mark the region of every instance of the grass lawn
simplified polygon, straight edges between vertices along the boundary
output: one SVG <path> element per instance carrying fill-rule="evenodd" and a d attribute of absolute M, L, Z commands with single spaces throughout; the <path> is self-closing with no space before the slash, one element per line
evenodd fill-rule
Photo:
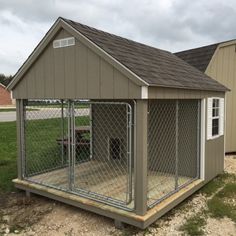
<path fill-rule="evenodd" d="M 0 112 L 12 112 L 17 110 L 14 108 L 0 108 Z M 34 111 L 39 110 L 39 109 L 28 108 L 27 111 Z"/>
<path fill-rule="evenodd" d="M 61 128 L 61 118 L 53 118 L 55 119 L 34 120 L 28 121 L 26 127 L 25 125 L 26 139 L 25 143 L 26 149 L 25 153 L 27 157 L 26 166 L 26 171 L 28 175 L 38 172 L 43 172 L 53 168 L 59 168 L 67 164 L 66 152 L 63 159 L 62 154 L 62 147 L 58 144 L 57 139 L 62 137 Z M 13 185 L 11 181 L 12 179 L 16 178 L 17 174 L 16 159 L 17 152 L 16 141 L 16 122 L 0 122 L 0 191 L 8 192 L 14 189 Z M 76 160 L 79 161 L 86 159 L 89 155 L 89 150 L 84 149 L 80 154 L 76 156 Z M 89 124 L 89 117 L 85 116 L 78 119 L 76 119 L 76 126 Z M 67 124 L 65 121 L 65 132 L 64 136 L 66 136 L 67 128 Z"/>
<path fill-rule="evenodd" d="M 16 147 L 16 122 L 1 122 L 0 125 L 0 192 L 2 191 L 6 192 L 11 191 L 14 189 L 12 182 L 10 181 L 17 176 L 16 157 L 17 150 Z"/>
<path fill-rule="evenodd" d="M 236 206 L 235 202 L 236 196 L 236 174 L 223 173 L 211 181 L 202 188 L 199 192 L 203 194 L 207 197 L 207 207 L 204 211 L 192 216 L 192 217 L 187 219 L 185 223 L 180 227 L 180 230 L 185 232 L 188 235 L 196 236 L 197 235 L 204 235 L 203 228 L 206 224 L 206 220 L 208 217 L 217 218 L 217 219 L 227 217 L 236 223 Z"/>

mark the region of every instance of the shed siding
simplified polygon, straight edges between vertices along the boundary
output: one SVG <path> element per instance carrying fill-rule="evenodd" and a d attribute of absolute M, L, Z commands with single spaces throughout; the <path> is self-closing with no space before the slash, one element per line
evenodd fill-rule
<path fill-rule="evenodd" d="M 206 132 L 205 139 L 205 178 L 207 182 L 219 174 L 223 172 L 224 168 L 224 151 L 225 153 L 224 135 L 221 136 L 217 138 L 209 140 L 207 140 L 207 134 Z M 206 106 L 205 115 L 206 113 L 205 122 L 205 129 L 207 133 L 207 109 L 208 105 L 206 101 Z"/>
<path fill-rule="evenodd" d="M 224 97 L 224 92 L 205 91 L 193 90 L 180 89 L 168 88 L 153 87 L 149 87 L 148 91 L 148 95 L 150 99 L 197 99 L 209 97 L 213 97 L 215 96 L 220 97 Z"/>
<path fill-rule="evenodd" d="M 236 58 L 235 45 L 229 45 L 224 47 L 220 47 L 216 52 L 211 61 L 205 73 L 218 81 L 229 88 L 231 91 L 226 94 L 226 120 L 227 118 L 226 125 L 226 152 L 232 152 L 236 151 L 236 94 Z"/>
<path fill-rule="evenodd" d="M 76 45 L 68 47 L 53 49 L 51 41 L 30 69 L 26 72 L 21 81 L 13 90 L 13 96 L 16 98 L 41 98 L 59 98 L 66 99 L 81 98 L 100 99 L 105 98 L 110 99 L 119 98 L 117 99 L 137 98 L 141 98 L 141 87 L 137 85 L 120 72 L 91 49 L 84 45 L 83 43 L 76 40 Z M 58 33 L 54 39 L 58 39 L 72 36 L 62 28 Z"/>

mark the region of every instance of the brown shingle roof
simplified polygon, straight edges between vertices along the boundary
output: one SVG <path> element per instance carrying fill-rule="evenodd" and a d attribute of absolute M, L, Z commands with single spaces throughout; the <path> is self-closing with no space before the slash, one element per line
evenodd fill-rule
<path fill-rule="evenodd" d="M 103 31 L 98 30 L 76 22 L 62 18 L 66 22 L 114 58 L 146 82 L 151 86 L 156 86 L 174 88 L 192 89 L 203 90 L 226 91 L 227 88 L 182 60 L 170 52 L 162 50 L 126 39 Z"/>
<path fill-rule="evenodd" d="M 215 43 L 217 44 L 214 44 L 197 48 L 183 51 L 175 53 L 174 54 L 191 65 L 195 67 L 200 70 L 200 71 L 205 72 L 216 49 L 219 44 L 220 43 Z"/>

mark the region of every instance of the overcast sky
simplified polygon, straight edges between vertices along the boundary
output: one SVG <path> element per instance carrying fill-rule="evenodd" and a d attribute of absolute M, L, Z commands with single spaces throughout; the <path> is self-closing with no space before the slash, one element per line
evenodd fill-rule
<path fill-rule="evenodd" d="M 185 0 L 117 0 L 113 1 L 109 0 L 41 0 L 0 0 L 0 73 L 8 74 L 14 74 L 45 34 L 56 19 L 61 16 L 125 37 L 147 44 L 174 52 L 186 49 L 205 45 L 217 42 L 236 38 L 236 0 L 199 0 L 195 1 Z"/>

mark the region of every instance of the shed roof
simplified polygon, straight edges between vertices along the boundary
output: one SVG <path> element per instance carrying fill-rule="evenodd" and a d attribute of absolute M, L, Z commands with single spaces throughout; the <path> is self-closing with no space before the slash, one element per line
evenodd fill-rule
<path fill-rule="evenodd" d="M 154 86 L 172 88 L 176 88 L 215 91 L 225 91 L 228 89 L 218 82 L 214 80 L 186 62 L 170 52 L 149 46 L 99 30 L 64 18 L 59 18 L 53 26 L 60 24 L 63 28 L 63 24 L 64 24 L 72 28 L 78 36 L 82 35 L 95 45 L 114 59 L 114 63 L 119 63 L 124 66 L 125 69 L 134 73 L 140 81 L 144 81 L 147 86 Z M 32 53 L 27 60 L 15 75 L 13 80 L 8 87 L 12 89 L 16 86 L 26 71 L 36 59 L 36 53 Z M 50 37 L 51 28 L 44 38 Z M 43 40 L 37 47 L 34 52 L 40 49 L 39 45 L 43 45 Z M 40 56 L 39 52 L 37 56 Z"/>
<path fill-rule="evenodd" d="M 234 39 L 230 40 L 229 40 L 221 42 L 196 48 L 186 50 L 174 53 L 177 56 L 188 63 L 193 66 L 199 70 L 203 72 L 205 72 L 215 52 L 219 45 L 221 46 L 222 44 L 229 43 L 230 43 L 236 40 Z"/>
<path fill-rule="evenodd" d="M 174 88 L 206 90 L 225 91 L 227 88 L 182 60 L 170 52 L 156 48 L 108 33 L 67 19 L 62 19 L 67 22 L 67 23 L 89 39 L 125 66 L 141 78 L 151 86 L 156 86 Z"/>
<path fill-rule="evenodd" d="M 177 56 L 191 65 L 195 67 L 199 70 L 203 72 L 205 72 L 211 60 L 211 59 L 215 52 L 219 44 L 220 43 L 215 43 L 217 44 L 214 44 L 197 48 L 186 50 L 180 52 L 174 53 Z"/>

